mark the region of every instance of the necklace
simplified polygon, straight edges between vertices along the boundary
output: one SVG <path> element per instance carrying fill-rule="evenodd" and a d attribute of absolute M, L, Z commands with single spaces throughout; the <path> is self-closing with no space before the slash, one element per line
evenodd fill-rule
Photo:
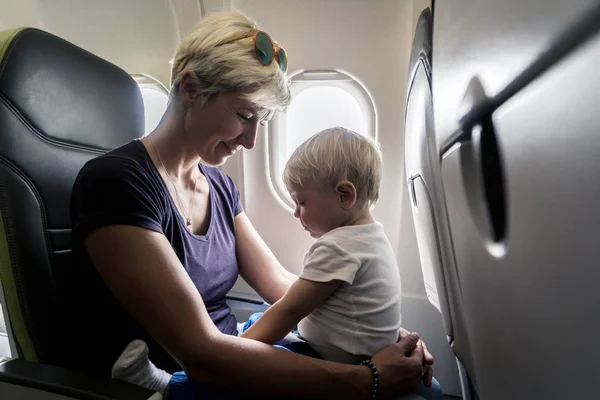
<path fill-rule="evenodd" d="M 156 153 L 160 163 L 173 187 L 174 187 L 177 200 L 183 210 L 185 209 L 184 204 L 181 200 L 179 195 L 177 186 L 165 166 L 154 142 L 151 136 L 148 136 L 151 143 Z M 192 223 L 192 219 L 190 213 L 192 209 L 193 203 L 195 197 L 196 187 L 197 180 L 194 180 L 193 187 L 193 191 L 189 202 L 189 206 L 187 210 L 184 215 L 187 227 L 190 227 Z"/>

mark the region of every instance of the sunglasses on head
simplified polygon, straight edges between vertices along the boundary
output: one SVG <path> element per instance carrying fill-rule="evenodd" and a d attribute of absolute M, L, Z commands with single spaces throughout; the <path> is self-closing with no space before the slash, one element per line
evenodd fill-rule
<path fill-rule="evenodd" d="M 264 65 L 270 65 L 274 58 L 277 61 L 280 68 L 283 73 L 287 73 L 287 54 L 285 49 L 276 44 L 266 32 L 259 30 L 251 29 L 242 36 L 220 44 L 221 45 L 227 44 L 246 38 L 251 37 L 253 38 L 256 55 L 260 62 Z"/>

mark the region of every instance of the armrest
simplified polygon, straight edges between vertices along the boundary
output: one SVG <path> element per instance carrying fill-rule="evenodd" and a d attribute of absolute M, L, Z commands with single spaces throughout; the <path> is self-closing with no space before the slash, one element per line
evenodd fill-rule
<path fill-rule="evenodd" d="M 253 313 L 265 312 L 269 305 L 257 295 L 253 295 L 239 292 L 229 292 L 226 297 L 227 304 L 231 309 L 233 314 L 238 321 L 245 322 Z"/>
<path fill-rule="evenodd" d="M 115 380 L 89 375 L 58 367 L 31 362 L 18 359 L 13 359 L 0 364 L 0 381 L 62 395 L 80 399 L 106 400 L 110 399 L 119 400 L 146 400 L 153 396 L 155 392 L 140 387 Z"/>
<path fill-rule="evenodd" d="M 248 303 L 259 305 L 263 305 L 267 304 L 259 295 L 255 294 L 240 292 L 234 291 L 230 291 L 226 296 L 226 300 L 231 300 Z"/>

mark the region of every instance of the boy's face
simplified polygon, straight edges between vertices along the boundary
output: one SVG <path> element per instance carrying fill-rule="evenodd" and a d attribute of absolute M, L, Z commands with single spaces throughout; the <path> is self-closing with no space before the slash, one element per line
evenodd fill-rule
<path fill-rule="evenodd" d="M 299 219 L 304 228 L 308 231 L 313 238 L 319 238 L 324 234 L 334 229 L 344 225 L 345 216 L 338 197 L 335 193 L 325 194 L 318 190 L 307 187 L 292 186 L 288 188 L 290 195 L 294 201 L 296 206 L 294 216 Z"/>

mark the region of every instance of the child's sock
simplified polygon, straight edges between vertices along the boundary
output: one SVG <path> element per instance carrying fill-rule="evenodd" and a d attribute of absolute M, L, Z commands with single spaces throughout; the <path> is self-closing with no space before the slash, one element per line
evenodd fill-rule
<path fill-rule="evenodd" d="M 149 349 L 145 342 L 140 340 L 133 340 L 126 348 L 113 366 L 112 371 L 112 378 L 121 380 L 162 393 L 164 393 L 168 386 L 171 378 L 170 374 L 158 368 L 149 360 L 148 355 Z"/>

